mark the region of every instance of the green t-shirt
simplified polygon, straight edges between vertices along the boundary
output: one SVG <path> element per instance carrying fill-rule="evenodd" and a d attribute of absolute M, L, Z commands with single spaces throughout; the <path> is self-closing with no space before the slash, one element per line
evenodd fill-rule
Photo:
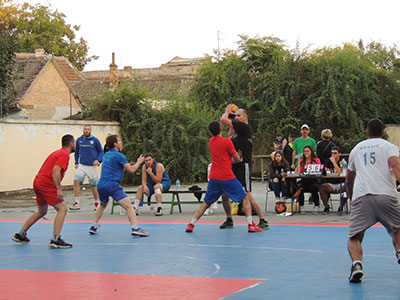
<path fill-rule="evenodd" d="M 303 150 L 305 146 L 310 145 L 316 152 L 316 142 L 313 138 L 309 137 L 307 138 L 309 139 L 305 140 L 301 137 L 300 137 L 296 139 L 295 140 L 293 146 L 293 150 L 296 151 L 296 156 L 297 156 L 303 153 Z M 296 167 L 299 160 L 300 159 L 296 158 Z"/>

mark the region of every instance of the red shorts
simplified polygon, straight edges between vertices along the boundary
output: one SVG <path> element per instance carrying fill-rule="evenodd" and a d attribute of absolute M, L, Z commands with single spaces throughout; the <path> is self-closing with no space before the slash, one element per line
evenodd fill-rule
<path fill-rule="evenodd" d="M 47 186 L 40 183 L 40 180 L 35 179 L 34 182 L 33 186 L 36 196 L 36 203 L 39 205 L 44 205 L 48 204 L 53 206 L 60 203 L 64 201 L 63 197 L 57 197 L 57 189 L 52 187 Z"/>

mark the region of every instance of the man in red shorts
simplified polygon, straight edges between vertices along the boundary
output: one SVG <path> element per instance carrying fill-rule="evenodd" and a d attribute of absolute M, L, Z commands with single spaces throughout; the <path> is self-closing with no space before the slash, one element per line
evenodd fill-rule
<path fill-rule="evenodd" d="M 65 216 L 68 210 L 64 202 L 61 182 L 68 167 L 70 155 L 75 151 L 75 138 L 71 135 L 64 135 L 62 138 L 62 148 L 49 155 L 43 164 L 35 178 L 33 185 L 36 196 L 38 211 L 30 216 L 26 221 L 19 232 L 15 234 L 12 238 L 13 241 L 26 244 L 30 241 L 26 234 L 27 230 L 41 218 L 46 215 L 49 205 L 53 206 L 57 212 L 54 222 L 54 226 L 53 235 L 48 248 L 71 248 L 72 246 L 61 239 L 60 233 L 64 222 Z"/>

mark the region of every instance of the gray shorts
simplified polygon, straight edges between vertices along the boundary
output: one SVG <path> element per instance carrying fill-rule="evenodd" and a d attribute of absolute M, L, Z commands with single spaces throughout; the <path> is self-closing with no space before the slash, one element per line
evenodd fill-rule
<path fill-rule="evenodd" d="M 351 238 L 358 234 L 363 232 L 370 227 L 379 222 L 384 226 L 390 235 L 394 232 L 400 230 L 400 205 L 396 197 L 385 195 L 376 195 L 368 194 L 351 201 L 351 212 L 348 237 Z"/>

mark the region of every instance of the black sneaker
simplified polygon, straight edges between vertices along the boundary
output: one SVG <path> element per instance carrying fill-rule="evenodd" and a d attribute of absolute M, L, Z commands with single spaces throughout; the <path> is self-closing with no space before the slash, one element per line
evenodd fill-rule
<path fill-rule="evenodd" d="M 400 250 L 396 251 L 396 255 L 397 261 L 400 265 Z"/>
<path fill-rule="evenodd" d="M 351 269 L 351 273 L 349 277 L 349 281 L 353 283 L 359 283 L 361 282 L 361 278 L 363 275 L 362 264 L 359 262 L 358 262 L 353 265 L 352 265 Z"/>
<path fill-rule="evenodd" d="M 225 222 L 224 223 L 220 225 L 220 229 L 224 229 L 233 228 L 234 226 L 234 224 L 232 218 L 227 218 Z"/>
<path fill-rule="evenodd" d="M 330 208 L 329 207 L 325 207 L 322 213 L 324 215 L 331 213 L 330 212 Z"/>
<path fill-rule="evenodd" d="M 57 240 L 51 240 L 48 247 L 54 249 L 60 249 L 71 248 L 72 246 L 72 244 L 69 244 L 65 242 L 65 241 L 60 238 Z"/>
<path fill-rule="evenodd" d="M 155 215 L 156 216 L 162 216 L 163 215 L 163 211 L 162 207 L 158 207 L 156 212 Z"/>
<path fill-rule="evenodd" d="M 264 230 L 268 230 L 269 228 L 268 220 L 267 222 L 265 219 L 261 219 L 258 225 L 257 225 L 258 227 L 263 229 Z"/>
<path fill-rule="evenodd" d="M 25 236 L 27 235 L 22 235 L 18 233 L 16 233 L 11 239 L 16 242 L 19 243 L 26 244 L 30 242 L 30 239 Z"/>

